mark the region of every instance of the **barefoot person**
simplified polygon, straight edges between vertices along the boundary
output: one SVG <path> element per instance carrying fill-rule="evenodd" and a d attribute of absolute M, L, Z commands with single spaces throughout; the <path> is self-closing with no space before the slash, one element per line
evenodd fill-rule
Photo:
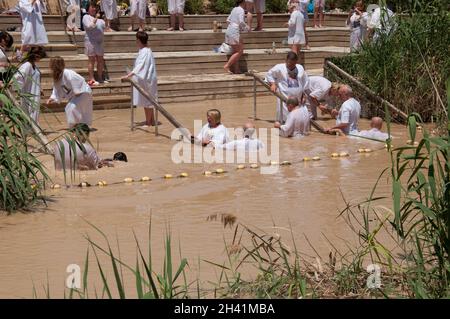
<path fill-rule="evenodd" d="M 255 29 L 252 30 L 254 31 L 262 31 L 263 29 L 263 15 L 266 9 L 265 0 L 253 0 L 255 1 L 254 5 L 257 18 L 257 25 Z"/>
<path fill-rule="evenodd" d="M 147 8 L 147 0 L 131 0 L 130 15 L 130 26 L 127 31 L 145 31 L 146 14 Z M 138 30 L 134 30 L 134 22 L 138 22 Z"/>
<path fill-rule="evenodd" d="M 277 64 L 267 72 L 266 79 L 271 87 L 272 92 L 279 92 L 285 96 L 294 96 L 301 100 L 304 91 L 308 88 L 309 84 L 308 76 L 303 67 L 299 64 L 297 64 L 298 58 L 297 54 L 291 51 L 287 55 L 285 63 Z M 287 120 L 288 110 L 284 102 L 282 104 L 278 98 L 277 101 L 276 121 L 283 123 Z"/>
<path fill-rule="evenodd" d="M 170 15 L 170 25 L 167 31 L 174 31 L 175 29 L 176 19 L 178 16 L 179 27 L 179 31 L 184 31 L 184 14 L 185 0 L 168 0 L 168 11 Z"/>
<path fill-rule="evenodd" d="M 91 1 L 87 9 L 88 14 L 83 16 L 83 25 L 85 32 L 85 37 L 84 41 L 85 49 L 85 53 L 88 57 L 88 68 L 89 78 L 88 83 L 91 87 L 100 84 L 95 80 L 94 73 L 95 62 L 97 65 L 97 73 L 99 81 L 102 83 L 104 82 L 103 72 L 104 68 L 104 48 L 103 44 L 104 36 L 105 24 L 104 20 L 100 19 L 100 14 L 98 13 L 98 9 L 95 2 Z"/>
<path fill-rule="evenodd" d="M 204 125 L 199 133 L 196 138 L 197 142 L 203 146 L 207 146 L 218 147 L 223 144 L 227 143 L 229 141 L 228 132 L 225 126 L 221 124 L 221 114 L 219 110 L 215 109 L 211 109 L 207 111 L 207 119 L 208 123 Z"/>
<path fill-rule="evenodd" d="M 147 92 L 156 100 L 158 99 L 157 80 L 157 75 L 154 57 L 151 49 L 147 47 L 148 41 L 148 34 L 144 31 L 138 31 L 136 34 L 136 43 L 139 49 L 138 55 L 135 61 L 133 70 L 122 78 L 132 78 Z M 133 87 L 133 105 L 144 108 L 146 120 L 144 125 L 149 126 L 155 125 L 154 112 L 154 106 L 151 101 L 148 100 Z"/>
<path fill-rule="evenodd" d="M 325 4 L 325 0 L 314 0 L 314 26 L 315 28 L 319 27 L 321 28 L 323 27 L 324 17 Z M 319 22 L 317 25 L 317 21 Z M 319 21 L 318 19 L 319 17 Z"/>
<path fill-rule="evenodd" d="M 117 4 L 116 0 L 101 0 L 101 9 L 104 13 L 105 15 L 105 19 L 106 27 L 105 32 L 110 32 L 114 30 L 111 27 L 111 21 L 117 18 L 118 14 L 117 9 Z"/>
<path fill-rule="evenodd" d="M 81 17 L 80 0 L 64 0 L 63 3 L 66 9 L 65 9 L 68 15 L 67 17 L 66 24 L 66 30 L 68 31 L 79 32 L 81 27 Z"/>
<path fill-rule="evenodd" d="M 280 136 L 285 137 L 291 137 L 298 138 L 303 136 L 308 135 L 310 126 L 310 118 L 308 110 L 305 105 L 299 106 L 299 99 L 296 97 L 289 97 L 286 104 L 289 112 L 286 122 L 283 126 L 279 121 L 274 123 L 274 127 L 280 129 Z"/>
<path fill-rule="evenodd" d="M 309 20 L 308 12 L 307 7 L 309 3 L 309 0 L 288 0 L 288 7 L 292 4 L 296 5 L 298 10 L 303 14 L 304 20 L 303 29 L 304 27 L 305 43 L 305 49 L 310 51 L 310 47 L 308 43 L 308 36 L 306 30 L 306 25 Z"/>
<path fill-rule="evenodd" d="M 18 71 L 14 74 L 16 89 L 21 92 L 22 100 L 22 108 L 30 117 L 34 122 L 38 123 L 38 121 L 40 110 L 40 103 L 42 91 L 41 90 L 41 73 L 36 63 L 47 56 L 43 47 L 38 46 L 36 47 L 31 47 L 26 57 L 26 61 L 20 67 Z"/>
<path fill-rule="evenodd" d="M 342 132 L 344 135 L 358 133 L 358 121 L 360 116 L 361 108 L 360 104 L 357 100 L 353 98 L 353 93 L 351 87 L 347 85 L 342 85 L 339 89 L 339 96 L 343 103 L 338 111 L 334 110 L 331 112 L 332 116 L 336 118 L 336 125 L 333 127 L 325 130 L 329 133 L 337 132 L 338 133 Z"/>
<path fill-rule="evenodd" d="M 240 34 L 243 30 L 249 31 L 249 28 L 245 22 L 244 15 L 245 17 L 244 6 L 244 0 L 236 0 L 236 6 L 231 12 L 227 19 L 228 25 L 225 36 L 225 43 L 229 44 L 232 48 L 233 52 L 227 63 L 224 66 L 225 71 L 231 74 L 231 66 L 235 69 L 235 73 L 240 73 L 239 68 L 239 64 L 238 62 L 244 51 L 244 47 L 243 40 Z"/>
<path fill-rule="evenodd" d="M 291 45 L 291 50 L 298 55 L 300 54 L 301 46 L 305 44 L 304 23 L 304 18 L 302 13 L 297 9 L 297 5 L 293 4 L 289 5 L 290 18 L 287 23 L 288 29 L 288 44 Z"/>
<path fill-rule="evenodd" d="M 88 125 L 92 125 L 93 100 L 92 95 L 92 91 L 82 76 L 72 70 L 65 68 L 65 60 L 61 57 L 57 56 L 50 59 L 49 65 L 54 83 L 52 93 L 50 97 L 47 101 L 47 104 L 58 103 L 63 99 L 67 99 L 68 101 L 65 110 L 67 121 L 69 128 L 73 128 L 77 123 L 84 123 Z"/>
<path fill-rule="evenodd" d="M 350 49 L 352 52 L 357 50 L 360 48 L 361 44 L 364 40 L 367 26 L 367 21 L 368 17 L 367 12 L 364 11 L 364 5 L 363 1 L 356 1 L 354 8 L 350 12 L 346 22 L 347 26 L 349 26 L 351 32 L 350 35 Z"/>
<path fill-rule="evenodd" d="M 25 51 L 32 45 L 37 45 L 42 46 L 48 44 L 47 32 L 46 32 L 43 19 L 42 14 L 47 12 L 45 5 L 41 0 L 19 0 L 19 11 L 21 16 L 22 22 L 22 28 L 21 33 L 22 45 L 19 60 L 21 59 Z"/>

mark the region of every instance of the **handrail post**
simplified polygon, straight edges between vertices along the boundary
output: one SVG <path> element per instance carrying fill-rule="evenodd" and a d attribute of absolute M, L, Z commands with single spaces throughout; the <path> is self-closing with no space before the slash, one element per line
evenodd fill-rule
<path fill-rule="evenodd" d="M 280 110 L 280 123 L 283 124 L 284 124 L 283 111 L 284 103 L 281 98 L 279 98 Z"/>
<path fill-rule="evenodd" d="M 130 83 L 131 93 L 131 99 L 130 103 L 131 111 L 131 121 L 130 125 L 131 131 L 134 131 L 134 113 L 133 96 L 133 87 L 132 83 Z"/>
<path fill-rule="evenodd" d="M 257 101 L 256 80 L 257 79 L 253 78 L 253 119 L 256 120 L 257 118 Z"/>
<path fill-rule="evenodd" d="M 154 112 L 154 119 L 155 131 L 155 135 L 157 136 L 159 135 L 158 130 L 158 112 L 157 108 L 153 108 Z"/>

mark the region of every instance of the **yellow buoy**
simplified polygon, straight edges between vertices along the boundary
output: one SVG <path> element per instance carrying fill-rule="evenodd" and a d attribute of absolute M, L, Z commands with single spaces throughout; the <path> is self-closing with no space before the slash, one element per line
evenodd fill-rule
<path fill-rule="evenodd" d="M 346 157 L 350 155 L 346 152 L 341 152 L 339 155 L 339 157 Z"/>
<path fill-rule="evenodd" d="M 170 174 L 165 174 L 164 177 L 166 179 L 171 179 L 173 176 Z"/>
<path fill-rule="evenodd" d="M 312 158 L 313 161 L 317 161 L 321 159 L 319 156 L 316 156 Z"/>
<path fill-rule="evenodd" d="M 334 158 L 339 157 L 339 154 L 337 153 L 332 153 L 331 156 L 332 157 Z"/>
<path fill-rule="evenodd" d="M 371 153 L 372 151 L 373 150 L 369 148 L 365 148 L 364 151 L 366 153 Z"/>
<path fill-rule="evenodd" d="M 304 156 L 303 161 L 311 161 L 311 158 L 309 157 L 305 157 Z"/>
<path fill-rule="evenodd" d="M 103 182 L 102 180 L 103 186 L 107 186 L 108 185 L 106 181 L 103 180 Z"/>
<path fill-rule="evenodd" d="M 125 178 L 124 181 L 125 183 L 129 183 L 133 182 L 133 179 L 128 177 L 129 178 Z"/>
<path fill-rule="evenodd" d="M 184 177 L 182 178 L 188 177 L 188 173 L 184 172 L 180 174 L 179 177 Z"/>
<path fill-rule="evenodd" d="M 272 161 L 271 160 L 270 165 L 277 165 L 280 164 L 276 161 Z"/>
<path fill-rule="evenodd" d="M 103 181 L 100 181 L 96 184 L 99 186 L 104 186 Z"/>
<path fill-rule="evenodd" d="M 218 174 L 220 174 L 224 173 L 224 170 L 220 168 L 219 168 L 214 171 Z"/>
<path fill-rule="evenodd" d="M 245 165 L 241 164 L 237 166 L 237 169 L 245 169 Z"/>
<path fill-rule="evenodd" d="M 150 181 L 151 180 L 150 177 L 146 176 L 145 176 L 141 178 L 141 181 Z"/>
<path fill-rule="evenodd" d="M 291 162 L 287 161 L 284 161 L 280 164 L 284 166 L 287 165 L 291 165 Z"/>
<path fill-rule="evenodd" d="M 259 167 L 258 164 L 254 163 L 249 166 L 254 169 Z"/>
<path fill-rule="evenodd" d="M 202 173 L 206 176 L 208 176 L 212 174 L 212 172 L 210 171 L 204 171 L 204 173 Z"/>
<path fill-rule="evenodd" d="M 59 189 L 62 187 L 58 184 L 55 184 L 51 186 L 51 189 Z M 33 186 L 35 186 L 34 184 Z"/>
<path fill-rule="evenodd" d="M 364 153 L 365 151 L 365 149 L 364 148 L 360 148 L 360 150 L 359 148 L 357 152 L 360 153 Z"/>
<path fill-rule="evenodd" d="M 417 130 L 420 131 L 422 131 L 423 127 L 422 129 L 422 126 L 417 126 Z"/>
<path fill-rule="evenodd" d="M 81 185 L 81 187 L 85 188 L 83 187 L 88 187 L 88 183 L 87 182 L 83 182 L 79 185 Z"/>

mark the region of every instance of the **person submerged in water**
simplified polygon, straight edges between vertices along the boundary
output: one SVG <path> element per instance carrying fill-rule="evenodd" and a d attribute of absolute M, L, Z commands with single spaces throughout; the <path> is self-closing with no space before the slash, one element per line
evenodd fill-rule
<path fill-rule="evenodd" d="M 363 130 L 358 132 L 353 135 L 355 135 L 367 138 L 381 141 L 385 141 L 389 138 L 389 134 L 381 131 L 383 123 L 383 122 L 382 118 L 378 117 L 372 117 L 370 125 L 371 129 L 369 130 Z"/>
<path fill-rule="evenodd" d="M 228 150 L 238 150 L 253 151 L 257 151 L 264 148 L 263 142 L 256 138 L 254 138 L 255 134 L 255 127 L 252 122 L 246 122 L 243 127 L 244 135 L 242 139 L 237 139 L 221 145 L 217 148 L 222 148 Z"/>
<path fill-rule="evenodd" d="M 101 159 L 96 151 L 89 142 L 89 135 L 91 130 L 87 124 L 79 123 L 70 131 L 69 135 L 64 137 L 56 142 L 54 149 L 54 157 L 55 169 L 60 170 L 95 170 L 104 166 L 113 167 L 113 160 L 121 160 L 127 161 L 126 155 L 120 152 L 115 154 L 113 159 Z"/>

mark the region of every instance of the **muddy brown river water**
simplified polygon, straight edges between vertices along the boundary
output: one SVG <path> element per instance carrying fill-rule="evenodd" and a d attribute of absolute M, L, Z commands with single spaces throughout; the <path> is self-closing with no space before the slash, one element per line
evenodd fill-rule
<path fill-rule="evenodd" d="M 152 129 L 141 129 L 131 132 L 129 128 L 129 110 L 94 111 L 94 127 L 98 129 L 90 138 L 102 157 L 112 157 L 113 152 L 122 151 L 127 154 L 129 162 L 91 172 L 77 172 L 74 184 L 84 181 L 94 184 L 103 179 L 110 183 L 122 181 L 126 177 L 139 178 L 146 175 L 155 179 L 151 182 L 113 185 L 105 187 L 74 188 L 46 191 L 51 200 L 46 208 L 27 214 L 0 215 L 0 298 L 32 297 L 33 282 L 40 297 L 44 297 L 43 286 L 49 284 L 51 297 L 63 297 L 67 264 L 77 264 L 83 267 L 87 248 L 86 234 L 103 245 L 102 237 L 85 221 L 93 223 L 109 236 L 114 248 L 118 240 L 122 258 L 134 266 L 136 253 L 133 230 L 143 246 L 147 244 L 149 217 L 152 214 L 152 245 L 155 270 L 160 271 L 164 254 L 164 233 L 170 228 L 175 259 L 179 259 L 178 245 L 183 257 L 188 258 L 190 276 L 204 281 L 216 278 L 218 270 L 201 260 L 207 260 L 222 263 L 225 259 L 224 241 L 229 241 L 233 234 L 232 228 L 224 228 L 220 221 L 206 221 L 211 214 L 234 214 L 239 222 L 256 227 L 267 232 L 276 232 L 288 238 L 292 229 L 299 250 L 312 255 L 312 249 L 305 241 L 305 235 L 320 254 L 326 256 L 331 249 L 323 234 L 344 249 L 343 239 L 355 242 L 356 238 L 338 214 L 344 205 L 340 191 L 349 200 L 356 201 L 366 198 L 382 169 L 389 165 L 389 155 L 384 149 L 384 144 L 361 139 L 326 136 L 313 131 L 311 135 L 300 140 L 280 139 L 280 161 L 298 161 L 304 157 L 321 156 L 321 161 L 300 163 L 283 167 L 275 174 L 260 174 L 259 169 L 236 170 L 236 164 L 174 164 L 171 159 L 171 149 L 176 142 L 168 139 L 173 127 L 162 117 L 161 136 L 155 137 Z M 194 118 L 205 121 L 205 111 L 212 107 L 222 110 L 222 122 L 228 127 L 240 127 L 252 113 L 252 100 L 248 98 L 177 104 L 165 106 L 182 123 L 192 130 Z M 56 131 L 65 127 L 64 113 L 44 114 L 41 118 L 42 127 Z M 260 96 L 258 116 L 265 119 L 272 119 L 275 113 L 274 98 Z M 52 158 L 42 157 L 54 182 L 63 183 L 62 174 L 54 171 Z M 394 145 L 407 139 L 405 127 L 393 125 Z M 380 183 L 377 195 L 390 195 L 390 186 L 385 177 Z M 222 168 L 229 172 L 220 176 L 203 176 L 202 171 Z M 135 293 L 133 278 L 125 274 L 128 279 L 125 289 L 132 297 Z M 165 174 L 176 175 L 187 171 L 189 178 L 157 179 Z M 91 256 L 92 283 L 99 290 L 98 272 L 94 270 Z M 351 155 L 345 158 L 331 159 L 330 153 L 345 151 Z M 368 147 L 378 151 L 367 154 L 357 154 L 357 148 Z M 271 123 L 258 120 L 257 127 L 272 127 Z M 367 129 L 369 124 L 367 120 L 361 120 L 360 129 Z M 323 120 L 322 125 L 331 126 L 335 121 Z M 138 109 L 137 117 L 142 121 L 143 111 Z"/>

